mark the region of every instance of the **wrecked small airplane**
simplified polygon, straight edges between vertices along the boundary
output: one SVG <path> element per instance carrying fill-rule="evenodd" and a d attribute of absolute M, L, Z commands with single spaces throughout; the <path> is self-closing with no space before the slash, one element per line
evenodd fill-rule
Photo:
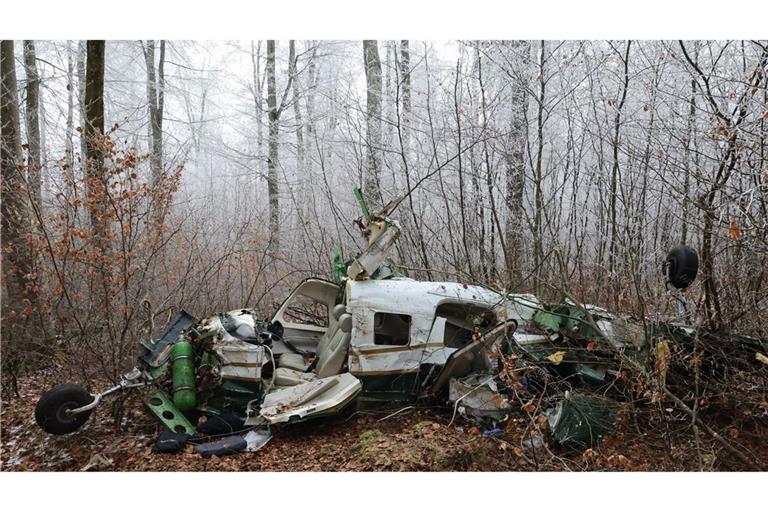
<path fill-rule="evenodd" d="M 228 415 L 240 418 L 240 431 L 308 420 L 337 413 L 348 407 L 371 408 L 423 399 L 445 403 L 446 397 L 463 416 L 503 421 L 511 408 L 510 399 L 531 392 L 543 366 L 562 377 L 577 380 L 586 388 L 603 386 L 619 371 L 613 361 L 600 360 L 593 352 L 563 350 L 563 336 L 589 341 L 604 337 L 617 349 L 640 359 L 648 350 L 643 329 L 596 307 L 566 303 L 551 305 L 526 294 L 503 294 L 485 287 L 452 282 L 422 282 L 400 276 L 385 258 L 401 232 L 398 223 L 388 217 L 394 203 L 372 216 L 356 190 L 364 215 L 359 222 L 368 245 L 352 262 L 344 262 L 338 250 L 334 256 L 334 281 L 317 278 L 306 279 L 287 297 L 270 320 L 259 319 L 254 310 L 242 309 L 198 320 L 182 310 L 158 339 L 145 341 L 137 365 L 114 386 L 94 395 L 79 385 L 65 384 L 43 394 L 34 412 L 39 427 L 52 434 L 68 434 L 80 428 L 103 399 L 113 393 L 141 388 L 145 405 L 170 432 L 198 436 L 198 419 Z M 558 442 L 587 445 L 610 431 L 617 404 L 598 395 L 565 392 L 551 408 L 548 422 Z M 695 277 L 698 262 L 694 251 L 685 248 L 674 251 L 669 276 L 677 288 L 685 288 Z M 501 389 L 500 372 L 508 373 L 500 356 L 510 355 L 533 364 L 511 370 L 518 385 Z M 663 324 L 684 336 L 686 327 Z"/>

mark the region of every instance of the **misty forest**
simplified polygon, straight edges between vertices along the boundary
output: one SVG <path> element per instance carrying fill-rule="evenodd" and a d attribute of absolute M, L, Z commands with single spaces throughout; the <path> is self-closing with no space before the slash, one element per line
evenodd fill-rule
<path fill-rule="evenodd" d="M 768 43 L 761 41 L 419 41 L 415 40 L 85 41 L 2 41 L 2 358 L 4 462 L 18 469 L 80 469 L 99 452 L 113 469 L 587 469 L 760 469 L 768 409 L 766 350 L 732 353 L 724 340 L 733 335 L 768 338 Z M 343 425 L 299 426 L 252 456 L 206 460 L 189 453 L 171 460 L 150 454 L 156 427 L 137 400 L 117 398 L 106 405 L 88 438 L 46 436 L 31 420 L 35 401 L 46 388 L 65 382 L 85 382 L 94 389 L 114 383 L 134 364 L 141 340 L 157 334 L 180 309 L 198 317 L 248 307 L 268 319 L 294 287 L 307 277 L 331 278 L 335 253 L 348 262 L 366 248 L 356 187 L 372 213 L 391 203 L 402 233 L 389 254 L 392 268 L 409 279 L 480 285 L 504 294 L 533 294 L 542 301 L 593 304 L 645 324 L 674 318 L 678 294 L 667 285 L 662 266 L 670 249 L 683 243 L 697 250 L 698 276 L 685 293 L 690 323 L 709 336 L 662 357 L 657 349 L 649 372 L 625 385 L 634 398 L 623 403 L 616 432 L 586 451 L 530 441 L 530 431 L 543 425 L 530 400 L 502 426 L 509 438 L 478 435 L 486 429 L 454 421 L 456 410 L 414 409 L 393 420 L 361 414 Z M 665 385 L 664 375 L 687 364 L 686 388 Z"/>

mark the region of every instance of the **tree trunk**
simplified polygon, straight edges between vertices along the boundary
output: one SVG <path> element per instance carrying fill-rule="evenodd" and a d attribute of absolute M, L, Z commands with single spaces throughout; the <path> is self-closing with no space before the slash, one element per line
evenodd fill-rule
<path fill-rule="evenodd" d="M 410 193 L 412 185 L 411 168 L 409 161 L 408 141 L 409 137 L 408 127 L 411 109 L 410 96 L 410 57 L 408 47 L 408 41 L 401 41 L 400 59 L 396 59 L 401 72 L 400 81 L 397 85 L 399 99 L 402 90 L 402 110 L 400 104 L 396 104 L 397 114 L 397 134 L 399 142 L 401 159 L 406 182 L 406 186 L 408 194 L 407 211 L 407 216 L 405 220 L 408 231 L 412 230 L 415 234 L 420 252 L 421 267 L 425 269 L 425 273 L 429 281 L 433 279 L 427 250 L 420 222 L 415 213 L 414 202 L 414 194 Z M 412 222 L 412 226 L 407 225 Z"/>
<path fill-rule="evenodd" d="M 466 267 L 466 272 L 471 279 L 475 280 L 473 269 L 472 259 L 469 248 L 464 180 L 464 172 L 462 154 L 462 126 L 461 119 L 463 111 L 460 98 L 461 70 L 462 65 L 461 56 L 457 60 L 453 88 L 454 113 L 456 125 L 456 146 L 458 155 L 457 160 L 458 191 L 459 199 L 459 212 L 461 223 L 461 240 L 464 251 L 465 260 L 462 265 Z"/>
<path fill-rule="evenodd" d="M 410 59 L 409 40 L 402 40 L 400 43 L 400 67 L 402 86 L 402 108 L 403 106 L 402 121 L 403 150 L 407 155 L 410 145 L 410 135 L 411 113 L 412 108 L 411 101 L 411 78 Z"/>
<path fill-rule="evenodd" d="M 277 173 L 279 156 L 278 151 L 279 121 L 280 112 L 277 105 L 277 100 L 275 70 L 275 40 L 267 40 L 267 61 L 266 65 L 267 83 L 267 103 L 269 123 L 268 158 L 268 176 L 267 180 L 269 204 L 269 234 L 270 244 L 276 252 L 279 242 L 279 213 L 278 180 Z"/>
<path fill-rule="evenodd" d="M 78 97 L 80 120 L 80 151 L 81 167 L 83 176 L 87 176 L 86 142 L 85 131 L 85 127 L 87 123 L 86 119 L 85 102 L 86 78 L 86 63 L 87 53 L 85 41 L 79 41 L 77 51 L 77 65 L 76 63 L 78 82 Z"/>
<path fill-rule="evenodd" d="M 364 192 L 369 205 L 380 204 L 382 200 L 380 185 L 380 161 L 379 150 L 381 143 L 381 128 L 382 72 L 377 40 L 363 40 L 364 63 L 366 80 L 367 100 L 366 106 L 367 110 L 366 119 L 367 132 L 366 136 L 367 144 L 367 171 L 364 181 Z"/>
<path fill-rule="evenodd" d="M 698 168 L 699 160 L 699 155 L 696 141 L 697 141 L 696 119 L 697 109 L 696 99 L 697 93 L 697 82 L 695 77 L 691 77 L 690 84 L 691 88 L 686 128 L 686 134 L 684 142 L 685 159 L 684 164 L 684 177 L 682 205 L 683 212 L 681 221 L 682 225 L 681 244 L 688 244 L 688 231 L 690 211 L 691 183 L 691 178 L 692 170 Z M 698 42 L 694 42 L 694 57 L 696 63 L 698 60 Z"/>
<path fill-rule="evenodd" d="M 150 165 L 153 185 L 158 185 L 164 175 L 163 148 L 163 128 L 165 80 L 164 71 L 166 41 L 160 40 L 159 60 L 155 70 L 155 40 L 149 40 L 143 48 L 147 73 L 147 94 L 149 117 L 149 131 Z M 152 210 L 153 225 L 157 233 L 161 232 L 167 212 L 168 205 L 156 197 Z"/>
<path fill-rule="evenodd" d="M 524 207 L 525 171 L 525 151 L 527 135 L 526 119 L 527 103 L 526 86 L 519 80 L 511 80 L 511 105 L 509 137 L 506 144 L 505 159 L 505 192 L 507 208 L 507 217 L 505 225 L 506 263 L 507 270 L 505 282 L 508 288 L 519 282 L 522 274 L 525 250 L 523 231 L 525 214 Z M 526 41 L 521 41 L 521 54 L 528 55 L 530 51 L 530 44 Z"/>
<path fill-rule="evenodd" d="M 257 176 L 263 175 L 263 107 L 263 94 L 261 72 L 261 40 L 255 47 L 252 40 L 251 45 L 251 57 L 253 72 L 254 113 L 256 120 L 256 172 Z"/>
<path fill-rule="evenodd" d="M 104 77 L 104 59 L 105 41 L 88 40 L 87 45 L 85 96 L 84 101 L 85 119 L 84 132 L 86 149 L 85 153 L 87 169 L 87 183 L 93 199 L 89 201 L 90 218 L 95 237 L 101 243 L 105 243 L 106 233 L 106 185 L 103 174 L 104 156 L 102 137 L 104 133 L 104 103 L 103 99 Z"/>
<path fill-rule="evenodd" d="M 27 78 L 26 89 L 26 110 L 28 153 L 27 173 L 29 190 L 32 206 L 40 211 L 41 207 L 41 170 L 42 166 L 41 153 L 41 131 L 39 117 L 40 110 L 39 101 L 39 91 L 40 81 L 36 63 L 36 59 L 34 42 L 26 39 L 23 44 L 25 70 Z"/>
<path fill-rule="evenodd" d="M 313 183 L 315 178 L 314 163 L 314 152 L 318 141 L 316 133 L 315 120 L 315 105 L 319 75 L 319 71 L 316 59 L 319 43 L 316 41 L 306 41 L 305 51 L 312 51 L 307 69 L 307 75 L 306 88 L 304 96 L 305 100 L 305 120 L 306 134 L 305 141 L 306 147 L 305 154 L 306 158 L 305 162 L 306 182 Z M 317 211 L 316 200 L 315 194 L 310 194 L 308 190 L 306 193 L 306 212 Z M 317 215 L 308 215 L 307 220 L 309 223 L 317 219 Z"/>
<path fill-rule="evenodd" d="M 544 119 L 544 105 L 546 89 L 545 68 L 545 57 L 546 43 L 542 39 L 539 50 L 539 94 L 537 104 L 537 144 L 536 161 L 534 169 L 534 224 L 533 228 L 535 289 L 537 292 L 541 289 L 542 267 L 544 263 L 543 234 L 543 205 L 544 201 L 542 184 L 543 178 L 543 170 L 542 165 L 544 145 L 543 135 Z"/>
<path fill-rule="evenodd" d="M 297 207 L 299 215 L 299 222 L 303 223 L 305 215 L 304 209 L 306 205 L 305 197 L 305 193 L 307 185 L 306 180 L 306 161 L 304 135 L 304 128 L 300 102 L 300 86 L 297 74 L 297 58 L 295 48 L 295 41 L 289 40 L 289 55 L 288 72 L 293 84 L 292 89 L 293 107 L 296 129 L 297 159 L 296 180 L 298 187 L 297 195 L 299 200 Z"/>
<path fill-rule="evenodd" d="M 24 183 L 15 64 L 13 41 L 5 40 L 0 43 L 0 119 L 0 204 L 2 247 L 2 305 L 3 371 L 5 379 L 9 379 L 14 392 L 18 359 L 31 337 L 26 331 L 27 321 L 37 303 L 32 255 L 26 239 L 30 227 L 27 194 Z"/>
<path fill-rule="evenodd" d="M 384 123 L 382 137 L 382 147 L 393 147 L 395 136 L 395 123 L 392 122 L 394 114 L 400 106 L 394 104 L 399 100 L 399 96 L 395 91 L 398 85 L 392 86 L 398 73 L 394 69 L 398 64 L 398 57 L 396 54 L 396 43 L 386 39 L 383 43 L 384 56 L 382 69 L 383 73 L 382 118 Z M 390 168 L 390 177 L 391 181 L 386 184 L 394 190 L 397 188 L 398 178 L 396 170 L 394 166 L 388 165 L 388 155 L 384 152 L 381 156 L 380 168 Z"/>
<path fill-rule="evenodd" d="M 164 174 L 163 161 L 163 131 L 164 97 L 165 80 L 164 75 L 165 51 L 165 40 L 160 40 L 159 60 L 156 71 L 155 66 L 155 41 L 151 40 L 143 47 L 147 73 L 147 90 L 150 124 L 150 163 L 153 184 L 157 183 Z"/>
<path fill-rule="evenodd" d="M 631 41 L 627 41 L 623 60 L 624 76 L 621 92 L 621 97 L 616 108 L 614 120 L 614 131 L 612 143 L 613 155 L 613 161 L 610 184 L 611 188 L 609 200 L 610 209 L 609 214 L 609 223 L 611 234 L 609 245 L 608 256 L 609 260 L 608 265 L 609 277 L 611 285 L 611 297 L 613 301 L 613 306 L 618 308 L 618 293 L 619 285 L 617 281 L 617 276 L 614 275 L 616 262 L 616 249 L 618 241 L 617 206 L 618 184 L 620 177 L 619 150 L 620 142 L 620 132 L 622 112 L 626 99 L 629 82 L 628 65 L 629 53 L 631 45 Z"/>
<path fill-rule="evenodd" d="M 70 41 L 67 41 L 67 109 L 65 143 L 65 151 L 67 164 L 71 167 L 73 163 L 74 153 L 73 139 L 74 131 L 74 85 L 73 80 L 74 70 L 74 66 Z"/>
<path fill-rule="evenodd" d="M 485 245 L 484 234 L 479 241 L 486 282 L 496 278 L 497 271 L 496 266 L 496 254 L 495 239 L 497 229 L 505 262 L 509 259 L 496 205 L 495 194 L 495 175 L 494 167 L 491 161 L 493 152 L 488 139 L 483 137 L 483 161 L 485 165 L 485 175 L 491 214 L 490 225 L 490 239 L 489 250 L 484 250 Z M 476 42 L 475 54 L 477 73 L 477 79 L 480 91 L 482 122 L 482 132 L 487 135 L 491 130 L 488 113 L 488 104 L 486 96 L 486 87 L 483 75 L 483 65 L 480 48 L 481 42 Z M 480 219 L 484 223 L 483 214 L 484 205 L 481 204 Z M 485 225 L 483 224 L 481 231 L 485 232 Z"/>

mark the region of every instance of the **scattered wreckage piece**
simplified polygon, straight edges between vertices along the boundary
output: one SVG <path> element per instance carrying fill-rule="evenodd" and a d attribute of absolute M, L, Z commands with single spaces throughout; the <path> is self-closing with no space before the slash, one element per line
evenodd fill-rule
<path fill-rule="evenodd" d="M 554 439 L 560 444 L 564 446 L 583 448 L 592 446 L 600 439 L 612 431 L 619 407 L 617 402 L 600 396 L 581 393 L 566 393 L 565 398 L 547 413 L 549 428 Z"/>
<path fill-rule="evenodd" d="M 400 228 L 398 223 L 385 218 L 375 218 L 368 225 L 370 243 L 367 249 L 350 264 L 347 270 L 347 278 L 354 280 L 363 280 L 373 275 L 382 265 L 386 259 L 389 251 L 399 236 Z"/>
<path fill-rule="evenodd" d="M 157 438 L 153 447 L 153 451 L 157 453 L 176 453 L 182 450 L 186 446 L 190 439 L 189 434 L 166 431 L 160 433 Z"/>
<path fill-rule="evenodd" d="M 531 323 L 521 326 L 514 334 L 518 354 L 538 364 L 547 365 L 561 376 L 578 376 L 585 385 L 598 386 L 614 382 L 620 368 L 629 369 L 622 365 L 622 358 L 627 358 L 650 371 L 663 374 L 666 384 L 672 387 L 686 388 L 694 376 L 695 363 L 699 365 L 701 383 L 710 382 L 714 387 L 737 372 L 753 373 L 759 369 L 755 364 L 756 354 L 768 350 L 768 341 L 727 332 L 713 332 L 674 322 L 657 321 L 633 322 L 589 305 L 581 306 L 566 302 L 558 305 L 542 305 L 542 309 L 534 315 Z"/>
<path fill-rule="evenodd" d="M 272 438 L 272 434 L 268 431 L 251 430 L 243 437 L 246 442 L 246 451 L 251 452 L 256 452 L 263 448 Z"/>
<path fill-rule="evenodd" d="M 171 432 L 188 435 L 195 435 L 197 432 L 194 426 L 181 410 L 180 411 L 164 391 L 157 389 L 144 397 L 144 403 L 163 425 Z"/>
<path fill-rule="evenodd" d="M 97 454 L 92 456 L 88 462 L 80 470 L 81 472 L 100 471 L 105 471 L 110 469 L 113 465 L 113 460 L 108 458 L 101 454 Z"/>
<path fill-rule="evenodd" d="M 502 420 L 507 417 L 513 407 L 508 397 L 499 393 L 499 388 L 496 382 L 496 375 L 487 373 L 474 373 L 462 378 L 451 378 L 449 385 L 448 401 L 456 405 L 459 413 L 463 416 L 475 419 L 482 419 L 489 418 L 493 420 Z"/>
<path fill-rule="evenodd" d="M 270 424 L 274 424 L 300 421 L 310 416 L 315 417 L 332 414 L 339 412 L 355 398 L 362 388 L 361 382 L 348 372 L 341 374 L 314 380 L 275 391 L 266 395 L 261 405 L 260 415 Z"/>
<path fill-rule="evenodd" d="M 222 456 L 237 453 L 246 450 L 248 445 L 247 441 L 242 436 L 235 435 L 196 445 L 194 450 L 204 458 L 209 458 L 212 456 Z"/>

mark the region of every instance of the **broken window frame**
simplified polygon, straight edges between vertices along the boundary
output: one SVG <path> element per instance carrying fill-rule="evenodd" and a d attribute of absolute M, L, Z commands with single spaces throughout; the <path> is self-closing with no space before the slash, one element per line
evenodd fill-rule
<path fill-rule="evenodd" d="M 494 308 L 470 302 L 448 300 L 436 305 L 430 337 L 430 341 L 440 341 L 445 348 L 460 349 L 473 342 L 476 337 L 494 326 L 498 320 L 497 313 Z M 446 335 L 449 328 L 466 331 L 468 338 L 465 343 L 455 346 L 448 342 L 456 339 L 456 335 L 449 340 Z M 461 309 L 466 309 L 466 315 L 462 323 L 459 315 L 445 310 L 450 308 Z M 480 317 L 485 317 L 485 324 L 476 324 L 473 320 Z M 442 332 L 438 334 L 434 328 L 442 323 Z"/>
<path fill-rule="evenodd" d="M 283 308 L 282 316 L 286 321 L 290 320 L 290 324 L 311 327 L 317 327 L 325 329 L 329 328 L 330 310 L 328 304 L 317 298 L 301 293 L 297 293 Z M 293 310 L 301 309 L 296 305 L 305 306 L 299 314 L 294 314 Z M 318 308 L 322 308 L 322 312 L 318 314 L 308 310 Z M 303 300 L 306 304 L 300 304 Z"/>

